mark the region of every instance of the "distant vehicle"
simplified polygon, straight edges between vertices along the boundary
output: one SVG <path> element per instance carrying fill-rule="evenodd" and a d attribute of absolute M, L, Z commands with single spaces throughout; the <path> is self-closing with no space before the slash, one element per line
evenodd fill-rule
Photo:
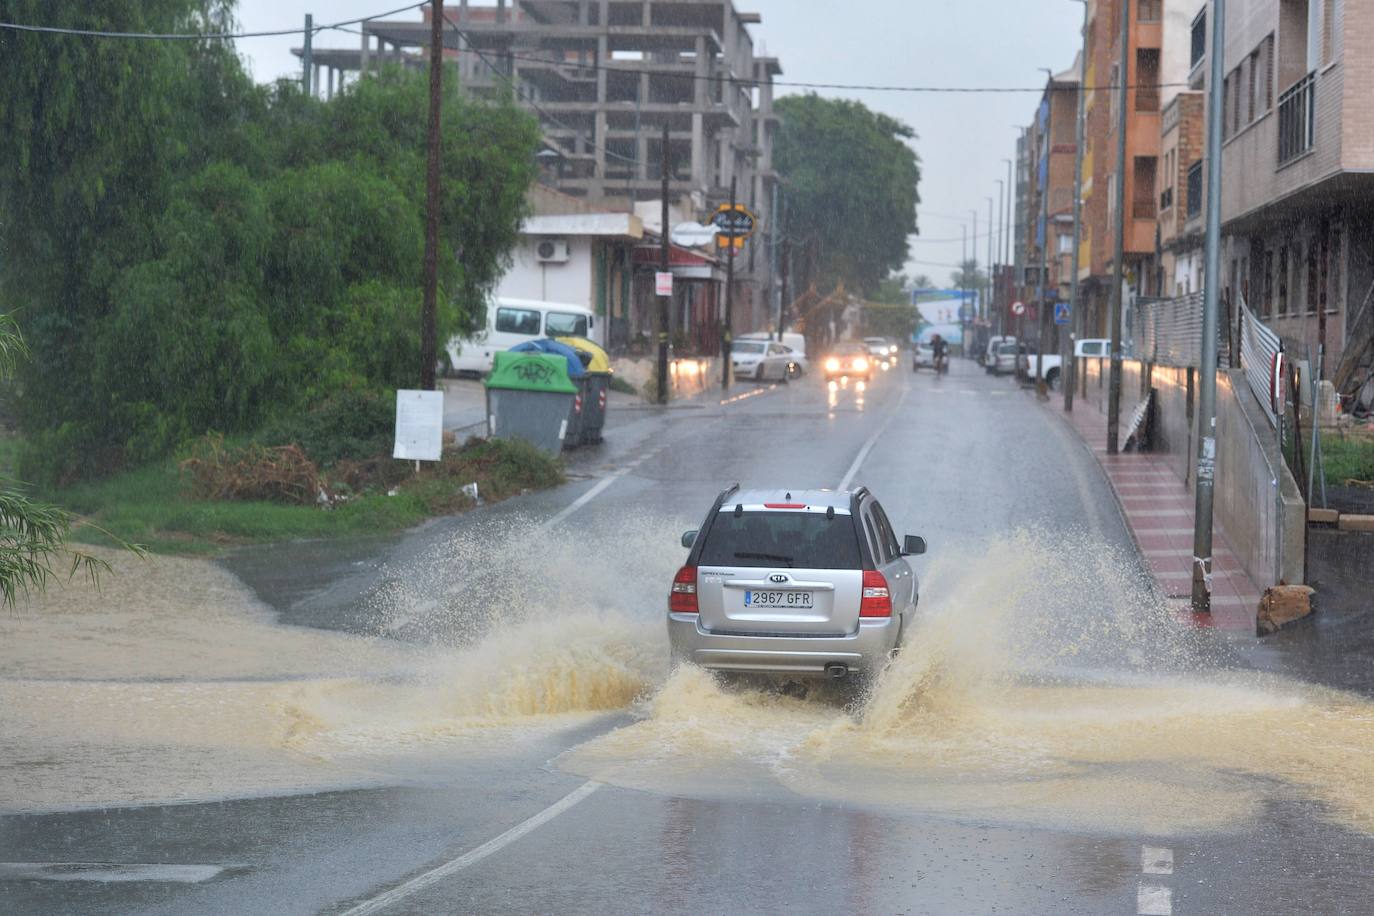
<path fill-rule="evenodd" d="M 1001 345 L 1005 343 L 1016 343 L 1016 337 L 1008 335 L 998 335 L 989 338 L 985 351 L 981 356 L 980 361 L 989 374 L 998 374 L 997 361 L 997 356 Z"/>
<path fill-rule="evenodd" d="M 1029 345 L 1022 345 L 1020 357 L 1020 371 L 1029 379 L 1033 381 L 1036 376 L 1038 362 L 1041 375 L 1050 389 L 1057 389 L 1062 375 L 1062 357 L 1056 353 L 1045 353 L 1042 357 L 1037 355 L 1036 347 Z"/>
<path fill-rule="evenodd" d="M 926 552 L 923 538 L 908 535 L 900 542 L 874 494 L 862 487 L 851 492 L 822 490 L 741 490 L 736 486 L 718 495 L 700 529 L 685 532 L 680 540 L 691 552 L 670 586 L 667 621 L 673 659 L 715 670 L 862 679 L 876 675 L 911 631 L 919 595 L 918 581 L 906 557 Z"/>
<path fill-rule="evenodd" d="M 576 305 L 510 298 L 500 298 L 489 301 L 486 325 L 469 339 L 454 338 L 447 344 L 448 369 L 455 374 L 485 374 L 491 371 L 493 354 L 525 342 L 548 337 L 590 337 L 595 328 L 595 314 L 589 309 Z"/>
<path fill-rule="evenodd" d="M 913 345 L 912 354 L 912 371 L 915 372 L 922 368 L 927 368 L 934 369 L 934 350 L 929 342 L 920 342 Z"/>
<path fill-rule="evenodd" d="M 1001 375 L 1016 372 L 1018 352 L 1022 345 L 1018 345 L 1014 338 L 1005 339 L 998 344 L 990 364 L 993 375 Z"/>
<path fill-rule="evenodd" d="M 852 378 L 861 379 L 867 382 L 871 381 L 875 360 L 866 346 L 856 342 L 841 342 L 834 346 L 823 362 L 824 377 L 828 381 L 843 378 Z"/>
<path fill-rule="evenodd" d="M 895 342 L 888 338 L 880 337 L 866 337 L 862 342 L 875 362 L 885 368 L 896 362 L 895 358 L 899 350 Z"/>
<path fill-rule="evenodd" d="M 760 381 L 768 379 L 786 380 L 797 375 L 791 349 L 779 343 L 760 340 L 735 340 L 731 346 L 731 362 L 736 378 L 749 378 Z"/>
<path fill-rule="evenodd" d="M 1082 339 L 1075 342 L 1074 356 L 1079 357 L 1109 357 L 1111 343 L 1110 339 Z"/>
<path fill-rule="evenodd" d="M 780 336 L 779 342 L 792 351 L 792 358 L 797 368 L 796 374 L 800 375 L 810 370 L 810 366 L 806 351 L 806 343 L 805 336 L 799 333 L 791 332 L 784 332 Z M 736 340 L 771 340 L 780 335 L 772 335 L 766 332 L 755 332 L 739 336 Z"/>

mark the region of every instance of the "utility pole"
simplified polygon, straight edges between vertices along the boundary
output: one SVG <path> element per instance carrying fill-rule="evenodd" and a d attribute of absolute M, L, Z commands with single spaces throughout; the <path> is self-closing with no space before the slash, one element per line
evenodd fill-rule
<path fill-rule="evenodd" d="M 1076 109 L 1076 128 L 1073 243 L 1070 296 L 1070 316 L 1074 332 L 1071 336 L 1067 353 L 1061 367 L 1062 382 L 1064 390 L 1064 411 L 1072 412 L 1078 369 L 1075 355 L 1076 341 L 1082 334 L 1082 311 L 1079 294 L 1079 260 L 1080 256 L 1083 166 L 1085 139 L 1085 108 L 1087 57 L 1087 38 L 1089 6 L 1087 0 L 1079 0 L 1084 5 L 1084 14 L 1078 90 Z"/>
<path fill-rule="evenodd" d="M 1000 263 L 1002 256 L 1002 248 L 1005 229 L 1005 182 L 999 177 L 995 182 L 999 188 L 997 199 L 997 230 L 994 248 L 996 258 Z M 987 316 L 991 324 L 995 319 L 998 313 L 1004 305 L 1001 301 L 1001 288 L 1000 277 L 1004 263 L 993 264 L 992 274 L 993 278 L 993 288 L 991 308 Z M 1000 333 L 1000 320 L 996 320 L 995 327 L 990 333 Z"/>
<path fill-rule="evenodd" d="M 1213 511 L 1216 459 L 1216 375 L 1218 352 L 1221 212 L 1222 130 L 1224 27 L 1225 0 L 1214 0 L 1206 127 L 1206 206 L 1203 319 L 1198 398 L 1198 444 L 1195 495 L 1194 559 L 1191 596 L 1192 610 L 1210 614 L 1213 553 Z"/>
<path fill-rule="evenodd" d="M 782 321 L 782 300 L 779 273 L 781 234 L 780 209 L 780 183 L 776 180 L 772 184 L 770 229 L 769 233 L 771 290 L 775 299 L 773 311 L 777 316 L 776 332 L 777 340 L 781 343 L 783 330 Z"/>
<path fill-rule="evenodd" d="M 968 283 L 967 269 L 968 259 L 968 230 L 966 224 L 962 229 L 960 273 L 960 296 L 959 303 L 961 326 L 962 324 L 962 311 L 966 296 L 966 291 Z"/>
<path fill-rule="evenodd" d="M 440 205 L 442 81 L 444 16 L 443 0 L 432 0 L 431 9 L 430 86 L 427 150 L 426 198 L 426 235 L 425 239 L 421 341 L 421 389 L 435 391 L 435 371 L 437 355 L 436 326 L 438 241 Z"/>
<path fill-rule="evenodd" d="M 1012 250 L 1014 233 L 1015 209 L 1014 202 L 1013 161 L 1009 158 L 1003 160 L 1007 167 L 1006 190 L 1006 211 L 1005 228 L 1002 241 L 1003 251 L 1003 265 L 1009 276 L 1007 291 L 997 317 L 997 334 L 1005 335 L 1006 312 L 1015 296 L 1015 272 L 1012 257 Z"/>
<path fill-rule="evenodd" d="M 1116 217 L 1112 287 L 1109 302 L 1109 334 L 1111 342 L 1107 429 L 1107 454 L 1112 455 L 1119 453 L 1119 434 L 1123 357 L 1121 350 L 1122 292 L 1124 277 L 1125 186 L 1128 87 L 1130 82 L 1129 53 L 1129 38 L 1131 3 L 1122 0 L 1119 44 L 1120 60 L 1117 77 L 1118 121 L 1117 127 L 1116 182 L 1114 193 Z"/>
<path fill-rule="evenodd" d="M 670 273 L 669 182 L 671 163 L 669 147 L 669 124 L 665 121 L 662 132 L 661 167 L 661 226 L 660 273 Z M 670 309 L 671 296 L 659 295 L 656 390 L 658 404 L 668 403 L 668 364 Z"/>
<path fill-rule="evenodd" d="M 313 66 L 313 52 L 312 48 L 313 32 L 313 14 L 305 13 L 302 53 L 302 65 L 303 69 L 302 86 L 305 94 L 309 96 L 313 94 L 313 82 L 312 78 Z"/>
<path fill-rule="evenodd" d="M 1048 204 L 1052 147 L 1049 141 L 1053 101 L 1053 71 L 1044 68 L 1047 76 L 1043 107 L 1045 115 L 1038 142 L 1044 148 L 1045 172 L 1044 182 L 1040 189 L 1041 216 L 1039 224 L 1040 246 L 1040 262 L 1038 284 L 1036 365 L 1035 370 L 1035 387 L 1037 399 L 1048 400 L 1044 387 L 1043 361 L 1047 334 L 1046 322 L 1048 307 L 1048 251 L 1050 244 L 1049 208 Z"/>
<path fill-rule="evenodd" d="M 722 390 L 729 390 L 732 374 L 731 357 L 731 346 L 732 336 L 734 269 L 736 244 L 734 236 L 727 238 L 727 268 L 725 314 L 725 319 L 721 332 Z M 732 215 L 737 205 L 736 197 L 737 191 L 737 176 L 732 175 L 730 193 L 730 206 Z"/>
<path fill-rule="evenodd" d="M 988 224 L 987 259 L 985 283 L 987 294 L 979 315 L 985 319 L 990 315 L 991 305 L 993 297 L 993 249 L 995 232 L 993 228 L 994 222 L 993 198 L 990 196 L 986 198 L 988 205 Z"/>
<path fill-rule="evenodd" d="M 980 296 L 980 289 L 977 279 L 977 252 L 978 248 L 977 237 L 978 216 L 976 208 L 971 208 L 970 212 L 972 216 L 972 227 L 969 252 L 970 258 L 974 265 L 974 274 L 972 279 L 975 302 Z M 967 314 L 961 304 L 960 318 L 962 334 L 964 338 L 964 355 L 968 356 L 970 332 L 963 315 Z M 972 311 L 976 314 L 976 309 Z"/>

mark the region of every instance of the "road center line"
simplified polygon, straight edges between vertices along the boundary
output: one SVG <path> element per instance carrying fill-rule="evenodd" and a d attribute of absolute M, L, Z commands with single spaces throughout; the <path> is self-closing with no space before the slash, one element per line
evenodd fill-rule
<path fill-rule="evenodd" d="M 528 834 L 576 805 L 597 790 L 601 784 L 595 781 L 588 781 L 552 805 L 496 837 L 460 856 L 419 875 L 384 893 L 364 901 L 345 911 L 341 916 L 365 916 L 379 911 L 411 896 L 445 878 L 481 861 Z"/>
<path fill-rule="evenodd" d="M 877 429 L 863 445 L 838 485 L 836 489 L 843 491 L 847 489 L 881 436 L 897 414 L 905 400 L 910 390 L 909 386 L 904 386 L 901 390 L 896 403 Z"/>

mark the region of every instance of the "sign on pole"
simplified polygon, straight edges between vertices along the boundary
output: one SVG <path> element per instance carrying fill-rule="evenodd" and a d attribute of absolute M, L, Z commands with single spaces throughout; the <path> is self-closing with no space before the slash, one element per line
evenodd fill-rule
<path fill-rule="evenodd" d="M 1066 325 L 1070 323 L 1071 317 L 1071 313 L 1070 304 L 1065 302 L 1056 302 L 1054 309 L 1054 321 L 1056 325 Z"/>
<path fill-rule="evenodd" d="M 392 457 L 403 460 L 436 461 L 441 460 L 443 423 L 443 391 L 398 390 L 394 449 Z"/>
<path fill-rule="evenodd" d="M 742 248 L 743 242 L 753 235 L 757 228 L 758 222 L 756 216 L 742 204 L 726 204 L 719 205 L 710 222 L 718 229 L 717 243 L 722 249 L 733 243 L 735 248 Z"/>
<path fill-rule="evenodd" d="M 655 292 L 657 296 L 670 297 L 673 295 L 673 275 L 671 272 L 659 271 L 655 273 Z"/>
<path fill-rule="evenodd" d="M 1026 307 L 1024 303 L 1018 300 L 1011 304 L 1011 310 L 1012 314 L 1018 317 L 1025 315 L 1026 311 Z"/>

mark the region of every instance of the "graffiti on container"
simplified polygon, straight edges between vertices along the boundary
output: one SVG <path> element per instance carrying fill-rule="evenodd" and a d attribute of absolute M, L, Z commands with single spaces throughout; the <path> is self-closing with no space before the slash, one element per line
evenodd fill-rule
<path fill-rule="evenodd" d="M 513 371 L 524 381 L 528 383 L 545 383 L 551 380 L 554 374 L 552 366 L 548 363 L 541 360 L 526 360 L 518 363 L 513 367 Z"/>

